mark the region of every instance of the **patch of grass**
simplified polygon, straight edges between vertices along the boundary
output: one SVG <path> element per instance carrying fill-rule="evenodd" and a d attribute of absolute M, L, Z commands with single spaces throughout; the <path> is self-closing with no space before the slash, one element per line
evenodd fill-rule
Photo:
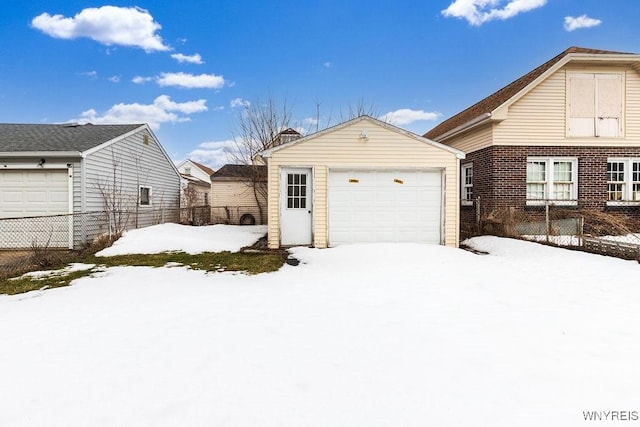
<path fill-rule="evenodd" d="M 90 275 L 93 270 L 85 270 L 69 272 L 70 271 L 55 271 L 50 274 L 40 276 L 24 275 L 16 278 L 0 280 L 0 294 L 6 294 L 11 295 L 23 293 L 36 290 L 62 287 L 70 285 L 73 280 Z"/>
<path fill-rule="evenodd" d="M 242 252 L 234 253 L 226 251 L 213 253 L 209 252 L 194 255 L 181 252 L 168 252 L 156 254 L 141 254 L 123 255 L 108 257 L 94 257 L 86 262 L 110 266 L 143 266 L 160 267 L 170 264 L 180 264 L 195 269 L 209 271 L 240 271 L 252 274 L 277 271 L 284 263 L 287 257 L 286 252 L 279 251 L 256 253 L 246 253 Z"/>
<path fill-rule="evenodd" d="M 0 280 L 0 294 L 16 294 L 40 289 L 67 286 L 75 279 L 87 276 L 102 266 L 110 267 L 121 266 L 139 266 L 162 267 L 168 264 L 181 265 L 194 269 L 209 271 L 241 271 L 250 274 L 256 274 L 276 271 L 281 268 L 287 258 L 287 253 L 283 251 L 265 251 L 257 253 L 248 253 L 242 252 L 234 253 L 226 251 L 217 253 L 204 253 L 192 255 L 182 252 L 167 252 L 156 254 L 144 254 L 124 255 L 109 257 L 97 257 L 93 255 L 87 255 L 75 261 L 97 265 L 94 269 L 70 272 L 62 270 L 40 277 L 26 275 L 18 278 Z"/>

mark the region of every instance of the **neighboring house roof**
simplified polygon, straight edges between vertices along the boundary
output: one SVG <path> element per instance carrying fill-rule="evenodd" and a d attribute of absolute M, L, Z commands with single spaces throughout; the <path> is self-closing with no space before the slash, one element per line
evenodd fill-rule
<path fill-rule="evenodd" d="M 179 169 L 186 165 L 188 163 L 189 163 L 199 169 L 205 174 L 209 176 L 211 176 L 214 172 L 214 170 L 202 164 L 190 159 L 187 159 L 182 161 L 178 164 L 175 166 Z"/>
<path fill-rule="evenodd" d="M 146 125 L 140 124 L 110 125 L 99 125 L 87 124 L 83 125 L 71 124 L 0 124 L 0 153 L 71 152 L 82 153 Z"/>
<path fill-rule="evenodd" d="M 214 174 L 214 170 L 204 165 L 199 163 L 192 160 L 190 160 L 191 162 L 199 168 L 210 176 Z"/>
<path fill-rule="evenodd" d="M 467 127 L 486 118 L 499 107 L 511 100 L 531 86 L 540 78 L 548 72 L 553 71 L 568 62 L 575 56 L 579 55 L 593 57 L 601 55 L 605 56 L 612 55 L 628 55 L 638 61 L 638 54 L 592 49 L 573 46 L 567 49 L 558 55 L 511 83 L 459 113 L 444 121 L 423 135 L 427 139 L 437 139 L 450 132 L 462 127 Z"/>
<path fill-rule="evenodd" d="M 291 128 L 287 128 L 279 133 L 279 135 L 282 134 L 288 134 L 297 135 L 301 135 L 299 132 Z"/>
<path fill-rule="evenodd" d="M 366 115 L 362 115 L 353 119 L 346 121 L 334 126 L 304 137 L 292 141 L 284 144 L 272 147 L 257 154 L 264 158 L 270 157 L 272 153 L 286 148 L 295 145 L 302 143 L 308 140 L 313 139 L 334 131 L 338 130 L 356 123 L 364 121 L 386 128 L 386 129 L 406 136 L 455 154 L 458 158 L 463 159 L 466 155 L 461 151 L 451 147 L 434 141 L 387 123 Z"/>
<path fill-rule="evenodd" d="M 199 186 L 204 187 L 210 188 L 211 185 L 210 182 L 207 182 L 200 179 L 191 175 L 183 174 L 181 172 L 181 177 L 187 184 L 191 184 Z"/>
<path fill-rule="evenodd" d="M 260 179 L 266 180 L 267 171 L 267 167 L 262 165 L 248 165 L 230 164 L 226 164 L 215 172 L 211 177 L 212 181 L 218 180 L 252 179 L 255 173 Z"/>

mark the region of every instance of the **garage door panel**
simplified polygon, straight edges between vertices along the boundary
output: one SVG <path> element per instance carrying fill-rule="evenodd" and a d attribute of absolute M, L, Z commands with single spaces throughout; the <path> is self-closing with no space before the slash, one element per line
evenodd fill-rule
<path fill-rule="evenodd" d="M 2 201 L 7 204 L 10 203 L 16 203 L 21 204 L 23 200 L 23 196 L 22 192 L 18 192 L 12 191 L 8 191 L 2 192 Z"/>
<path fill-rule="evenodd" d="M 34 217 L 67 214 L 69 210 L 69 196 L 68 192 L 69 174 L 66 169 L 37 169 L 33 170 L 4 170 L 0 172 L 0 218 L 17 218 Z M 68 216 L 58 217 L 32 218 L 25 227 L 25 220 L 12 220 L 0 221 L 3 235 L 2 247 L 17 248 L 29 248 L 33 242 L 45 244 L 49 241 L 50 247 L 69 247 L 70 221 Z"/>
<path fill-rule="evenodd" d="M 437 171 L 331 171 L 329 175 L 329 245 L 357 242 L 419 242 L 440 243 L 441 221 L 441 173 Z"/>

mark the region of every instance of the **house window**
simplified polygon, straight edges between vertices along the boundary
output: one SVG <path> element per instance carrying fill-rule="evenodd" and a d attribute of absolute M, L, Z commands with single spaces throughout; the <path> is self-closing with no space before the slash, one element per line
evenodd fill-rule
<path fill-rule="evenodd" d="M 203 192 L 204 200 L 204 204 L 205 206 L 209 206 L 209 194 L 205 192 L 204 194 Z"/>
<path fill-rule="evenodd" d="M 554 204 L 576 204 L 577 198 L 577 159 L 569 158 L 528 158 L 527 162 L 526 179 L 526 196 L 528 205 L 534 205 L 543 204 L 548 200 L 554 201 Z"/>
<path fill-rule="evenodd" d="M 152 194 L 151 187 L 144 186 L 140 186 L 139 191 L 139 202 L 140 206 L 150 206 L 151 204 L 151 196 Z"/>
<path fill-rule="evenodd" d="M 567 73 L 567 137 L 621 137 L 623 133 L 623 75 L 619 73 Z"/>
<path fill-rule="evenodd" d="M 185 167 L 184 171 L 185 170 L 184 174 L 185 172 L 185 175 L 191 175 L 191 167 Z"/>
<path fill-rule="evenodd" d="M 627 204 L 630 202 L 635 202 L 640 204 L 640 159 L 626 158 L 610 158 L 607 163 L 607 204 L 611 205 L 622 204 Z"/>
<path fill-rule="evenodd" d="M 473 164 L 467 164 L 462 166 L 461 167 L 461 205 L 473 205 Z"/>
<path fill-rule="evenodd" d="M 307 182 L 306 184 L 307 174 L 289 173 L 287 176 L 287 208 L 296 209 L 306 209 L 306 198 Z"/>

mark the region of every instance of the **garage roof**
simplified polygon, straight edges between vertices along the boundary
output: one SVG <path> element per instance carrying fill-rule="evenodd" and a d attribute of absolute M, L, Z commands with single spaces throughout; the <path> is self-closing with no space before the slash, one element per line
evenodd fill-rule
<path fill-rule="evenodd" d="M 76 124 L 0 124 L 0 152 L 76 152 L 81 153 L 128 133 L 145 125 L 141 124 L 101 125 L 86 124 L 82 125 Z"/>

